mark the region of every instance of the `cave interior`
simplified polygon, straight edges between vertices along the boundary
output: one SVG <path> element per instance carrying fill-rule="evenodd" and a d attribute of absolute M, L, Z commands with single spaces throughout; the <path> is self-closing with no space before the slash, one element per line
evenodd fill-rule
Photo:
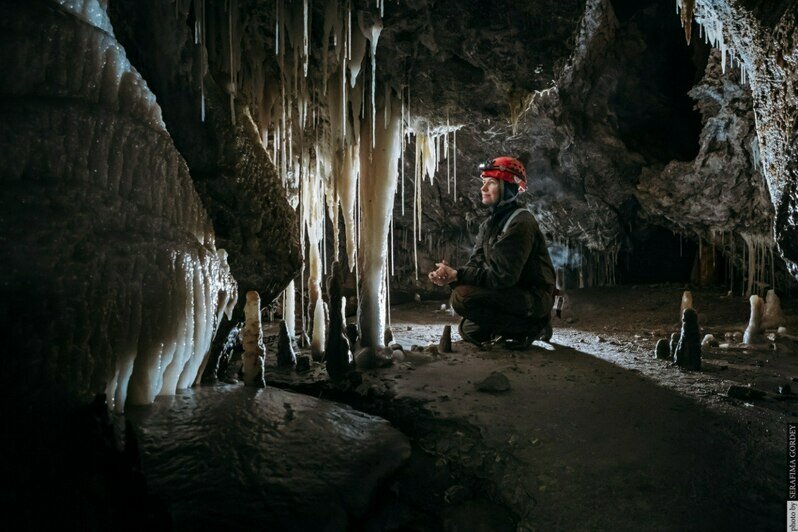
<path fill-rule="evenodd" d="M 798 7 L 794 0 L 180 0 L 1 0 L 13 15 L 0 20 L 2 294 L 0 308 L 7 339 L 4 386 L 9 518 L 24 529 L 42 529 L 56 520 L 73 529 L 476 530 L 760 530 L 784 527 L 784 502 L 798 499 L 787 479 L 790 423 L 798 423 L 798 318 Z M 438 263 L 465 264 L 488 211 L 481 201 L 479 163 L 504 155 L 516 157 L 526 168 L 527 188 L 517 201 L 533 214 L 548 247 L 559 293 L 552 314 L 553 337 L 516 351 L 497 341 L 479 347 L 464 341 L 447 287 L 429 280 Z M 689 351 L 701 362 L 690 368 L 680 356 Z"/>

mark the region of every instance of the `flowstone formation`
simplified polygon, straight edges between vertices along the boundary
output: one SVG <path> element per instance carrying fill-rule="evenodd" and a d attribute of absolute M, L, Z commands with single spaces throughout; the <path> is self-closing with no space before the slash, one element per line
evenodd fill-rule
<path fill-rule="evenodd" d="M 2 315 L 9 335 L 8 388 L 38 401 L 57 395 L 61 408 L 78 398 L 104 391 L 112 408 L 121 411 L 126 404 L 144 404 L 194 384 L 202 370 L 211 340 L 224 313 L 230 315 L 238 294 L 224 250 L 217 249 L 212 226 L 194 188 L 185 163 L 166 130 L 156 99 L 117 41 L 102 2 L 89 0 L 65 2 L 35 2 L 9 6 L 15 14 L 0 21 L 2 117 L 0 121 L 0 177 L 5 191 L 0 199 L 2 255 Z M 82 57 L 79 69 L 70 61 Z"/>

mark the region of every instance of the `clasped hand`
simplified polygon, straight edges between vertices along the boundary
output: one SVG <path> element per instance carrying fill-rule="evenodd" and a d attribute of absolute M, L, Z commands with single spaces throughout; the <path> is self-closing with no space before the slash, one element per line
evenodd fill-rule
<path fill-rule="evenodd" d="M 443 286 L 457 280 L 457 270 L 447 265 L 446 261 L 444 260 L 436 264 L 437 269 L 428 273 L 428 277 L 433 283 L 439 286 Z"/>

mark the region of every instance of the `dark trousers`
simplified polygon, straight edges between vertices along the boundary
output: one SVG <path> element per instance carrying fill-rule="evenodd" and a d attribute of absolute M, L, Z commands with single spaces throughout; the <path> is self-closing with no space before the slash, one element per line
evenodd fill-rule
<path fill-rule="evenodd" d="M 553 302 L 553 294 L 538 290 L 528 291 L 515 288 L 499 290 L 491 290 L 469 285 L 461 285 L 454 288 L 451 298 L 451 306 L 459 315 L 476 324 L 484 331 L 502 335 L 524 335 L 544 318 L 550 315 Z"/>

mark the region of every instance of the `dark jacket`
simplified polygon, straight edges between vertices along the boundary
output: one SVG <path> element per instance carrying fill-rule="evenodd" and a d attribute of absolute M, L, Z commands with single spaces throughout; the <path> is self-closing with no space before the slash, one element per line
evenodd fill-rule
<path fill-rule="evenodd" d="M 555 274 L 545 239 L 533 214 L 514 202 L 495 210 L 480 226 L 473 252 L 465 265 L 457 269 L 457 284 L 466 284 L 491 289 L 503 289 L 515 287 L 526 291 L 553 294 L 555 283 Z M 522 209 L 510 222 L 502 234 L 505 224 L 516 209 Z"/>

